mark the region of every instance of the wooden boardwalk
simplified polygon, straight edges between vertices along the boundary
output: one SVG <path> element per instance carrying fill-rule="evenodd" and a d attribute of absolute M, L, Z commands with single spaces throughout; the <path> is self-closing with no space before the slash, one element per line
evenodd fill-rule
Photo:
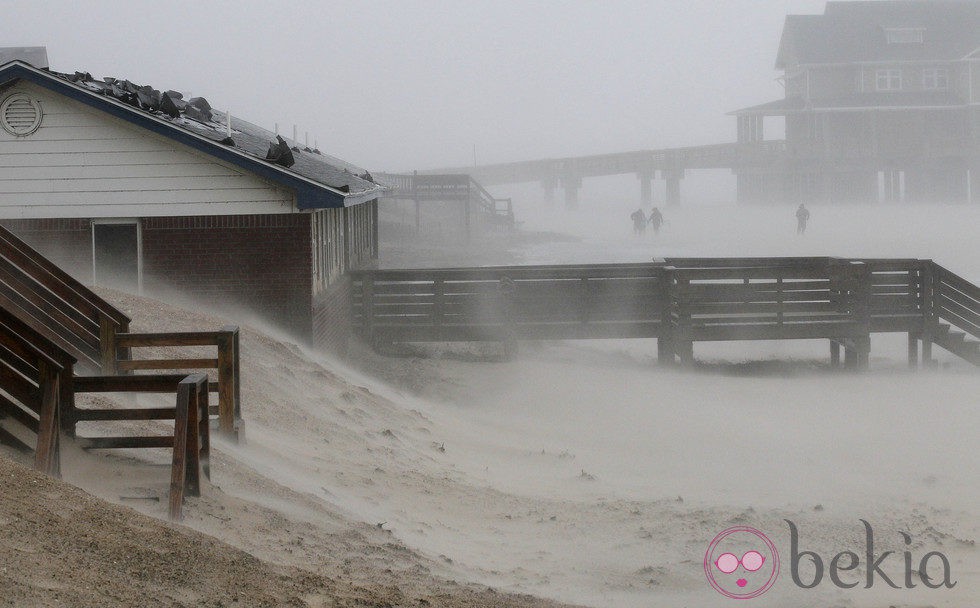
<path fill-rule="evenodd" d="M 829 339 L 832 361 L 838 362 L 843 348 L 845 365 L 859 369 L 867 366 L 872 332 L 906 332 L 909 336 L 910 363 L 917 361 L 921 342 L 923 359 L 931 362 L 931 345 L 936 344 L 980 366 L 980 289 L 929 260 L 812 258 L 669 258 L 649 263 L 564 266 L 526 266 L 363 271 L 355 273 L 352 306 L 355 325 L 361 336 L 376 346 L 400 342 L 460 341 L 502 341 L 548 339 L 657 338 L 661 363 L 694 362 L 694 343 L 704 341 L 807 339 Z"/>

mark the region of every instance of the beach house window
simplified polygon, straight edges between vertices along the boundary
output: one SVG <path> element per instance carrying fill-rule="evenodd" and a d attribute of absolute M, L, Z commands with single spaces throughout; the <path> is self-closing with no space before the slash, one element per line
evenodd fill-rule
<path fill-rule="evenodd" d="M 947 90 L 948 86 L 948 70 L 944 68 L 928 68 L 923 70 L 923 88 L 927 90 Z"/>
<path fill-rule="evenodd" d="M 922 44 L 924 37 L 924 28 L 885 28 L 886 39 L 888 44 Z"/>
<path fill-rule="evenodd" d="M 876 91 L 898 91 L 902 89 L 902 73 L 900 69 L 882 69 L 876 71 Z"/>

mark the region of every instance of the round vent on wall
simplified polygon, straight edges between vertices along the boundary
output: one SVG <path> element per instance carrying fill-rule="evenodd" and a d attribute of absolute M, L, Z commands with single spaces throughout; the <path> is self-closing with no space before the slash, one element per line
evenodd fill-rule
<path fill-rule="evenodd" d="M 0 105 L 0 126 L 9 133 L 16 136 L 24 136 L 29 135 L 36 131 L 40 125 L 42 118 L 42 111 L 40 105 L 37 101 L 26 95 L 17 93 L 7 98 Z"/>

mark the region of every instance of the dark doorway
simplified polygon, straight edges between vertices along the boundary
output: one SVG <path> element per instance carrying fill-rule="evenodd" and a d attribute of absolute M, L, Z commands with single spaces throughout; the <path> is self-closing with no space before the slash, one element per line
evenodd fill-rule
<path fill-rule="evenodd" d="M 93 228 L 93 258 L 94 280 L 96 284 L 133 293 L 139 293 L 140 280 L 139 271 L 139 242 L 138 225 L 134 223 L 94 223 Z"/>

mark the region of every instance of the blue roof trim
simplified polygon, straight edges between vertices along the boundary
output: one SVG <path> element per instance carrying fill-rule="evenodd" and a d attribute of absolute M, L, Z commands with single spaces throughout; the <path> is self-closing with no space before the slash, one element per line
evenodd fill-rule
<path fill-rule="evenodd" d="M 20 62 L 16 61 L 0 67 L 0 87 L 16 79 L 28 81 L 157 134 L 167 137 L 182 144 L 239 167 L 294 191 L 298 209 L 338 208 L 360 204 L 378 198 L 378 192 L 371 192 L 358 195 L 349 195 L 325 186 L 321 186 L 278 169 L 274 165 L 236 151 L 232 148 L 197 135 L 106 97 L 82 89 L 66 81 Z"/>

